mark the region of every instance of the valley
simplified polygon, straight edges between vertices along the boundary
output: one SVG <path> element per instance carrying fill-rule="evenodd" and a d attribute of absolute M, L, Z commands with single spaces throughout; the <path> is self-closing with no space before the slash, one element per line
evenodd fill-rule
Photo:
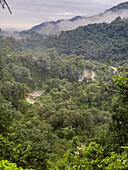
<path fill-rule="evenodd" d="M 128 168 L 128 108 L 128 17 L 121 18 L 122 13 L 128 9 L 128 2 L 113 7 L 102 14 L 91 18 L 75 17 L 67 22 L 79 22 L 79 20 L 90 19 L 95 22 L 95 17 L 100 20 L 99 18 L 111 12 L 115 16 L 113 21 L 108 22 L 91 23 L 85 24 L 81 26 L 76 28 L 71 23 L 72 29 L 67 28 L 62 31 L 60 26 L 65 20 L 56 21 L 50 23 L 46 22 L 27 31 L 20 34 L 21 38 L 17 39 L 11 36 L 3 37 L 1 29 L 0 32 L 0 147 L 1 151 L 0 158 L 0 169 L 27 170 L 94 170 L 127 170 Z M 56 29 L 56 35 L 49 33 L 47 29 L 49 24 L 54 25 Z M 117 18 L 115 12 L 120 14 Z"/>

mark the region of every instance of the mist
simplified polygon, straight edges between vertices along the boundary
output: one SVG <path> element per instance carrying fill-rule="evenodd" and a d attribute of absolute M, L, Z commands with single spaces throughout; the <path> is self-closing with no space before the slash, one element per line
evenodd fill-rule
<path fill-rule="evenodd" d="M 116 19 L 117 17 L 121 17 L 122 19 L 124 18 L 128 18 L 128 10 L 118 10 L 118 12 L 107 11 L 98 15 L 87 17 L 76 17 L 76 20 L 75 18 L 70 20 L 61 20 L 54 22 L 46 22 L 39 26 L 39 28 L 35 29 L 35 33 L 36 32 L 40 34 L 49 35 L 58 34 L 62 31 L 72 30 L 80 26 L 84 26 L 90 24 L 98 23 L 102 23 L 104 22 L 109 23 Z M 34 26 L 33 28 L 30 30 L 33 30 Z"/>

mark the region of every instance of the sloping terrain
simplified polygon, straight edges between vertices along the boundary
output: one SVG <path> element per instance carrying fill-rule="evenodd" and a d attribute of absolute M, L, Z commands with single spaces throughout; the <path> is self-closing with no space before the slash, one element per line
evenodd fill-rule
<path fill-rule="evenodd" d="M 45 46 L 46 44 L 48 48 L 56 48 L 59 54 L 63 54 L 63 53 L 68 55 L 73 54 L 80 55 L 84 55 L 86 60 L 87 59 L 91 59 L 104 62 L 108 62 L 111 59 L 116 62 L 118 62 L 122 60 L 126 60 L 128 56 L 128 19 L 124 19 L 118 18 L 109 24 L 105 23 L 97 24 L 90 24 L 86 26 L 83 26 L 71 31 L 62 32 L 59 36 L 54 36 L 48 37 L 44 40 Z"/>
<path fill-rule="evenodd" d="M 72 30 L 80 26 L 88 25 L 89 24 L 100 23 L 104 22 L 109 23 L 116 19 L 118 17 L 124 18 L 128 18 L 128 2 L 125 2 L 111 8 L 112 9 L 107 10 L 103 13 L 93 16 L 85 17 L 87 16 L 77 16 L 71 19 L 67 20 L 62 19 L 62 20 L 55 21 L 45 22 L 33 27 L 30 29 L 26 31 L 21 32 L 22 36 L 24 34 L 40 34 L 44 36 L 56 34 L 58 34 L 62 31 Z"/>

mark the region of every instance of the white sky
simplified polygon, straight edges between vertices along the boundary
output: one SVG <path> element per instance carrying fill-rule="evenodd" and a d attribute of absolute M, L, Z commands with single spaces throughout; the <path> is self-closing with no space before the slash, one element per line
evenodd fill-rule
<path fill-rule="evenodd" d="M 0 6 L 0 28 L 4 29 L 5 30 L 9 29 L 22 30 L 31 28 L 31 27 L 46 21 L 52 21 L 60 19 L 69 19 L 75 16 L 88 16 L 101 13 L 105 11 L 107 9 L 111 8 L 111 7 L 123 2 L 127 2 L 124 0 L 6 0 L 8 3 L 13 13 L 14 14 L 10 15 L 8 9 L 7 11 L 7 7 L 4 11 Z"/>

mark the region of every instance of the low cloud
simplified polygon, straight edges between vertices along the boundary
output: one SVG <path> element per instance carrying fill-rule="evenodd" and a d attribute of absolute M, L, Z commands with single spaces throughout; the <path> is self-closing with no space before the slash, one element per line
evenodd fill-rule
<path fill-rule="evenodd" d="M 5 28 L 14 28 L 22 30 L 24 27 L 24 29 L 29 28 L 37 24 L 47 21 L 49 21 L 61 19 L 68 19 L 80 14 L 80 15 L 84 15 L 89 16 L 100 13 L 113 6 L 113 5 L 117 5 L 119 3 L 123 2 L 123 0 L 112 0 L 114 1 L 106 0 L 47 0 L 49 1 L 43 0 L 35 0 L 37 1 L 28 0 L 22 1 L 24 0 L 7 0 L 8 3 L 14 15 L 10 15 L 6 7 L 4 11 L 1 7 L 0 10 L 0 27 Z"/>
<path fill-rule="evenodd" d="M 74 29 L 80 26 L 84 26 L 90 24 L 98 23 L 102 23 L 104 22 L 109 23 L 116 19 L 116 18 L 120 16 L 122 18 L 128 18 L 128 10 L 121 10 L 117 12 L 115 12 L 107 11 L 101 14 L 89 17 L 79 17 L 73 20 L 61 20 L 57 22 L 48 22 L 44 23 L 39 27 L 38 27 L 36 31 L 37 33 L 45 35 L 58 34 L 62 31 L 65 31 Z M 32 30 L 33 32 L 33 29 Z"/>

